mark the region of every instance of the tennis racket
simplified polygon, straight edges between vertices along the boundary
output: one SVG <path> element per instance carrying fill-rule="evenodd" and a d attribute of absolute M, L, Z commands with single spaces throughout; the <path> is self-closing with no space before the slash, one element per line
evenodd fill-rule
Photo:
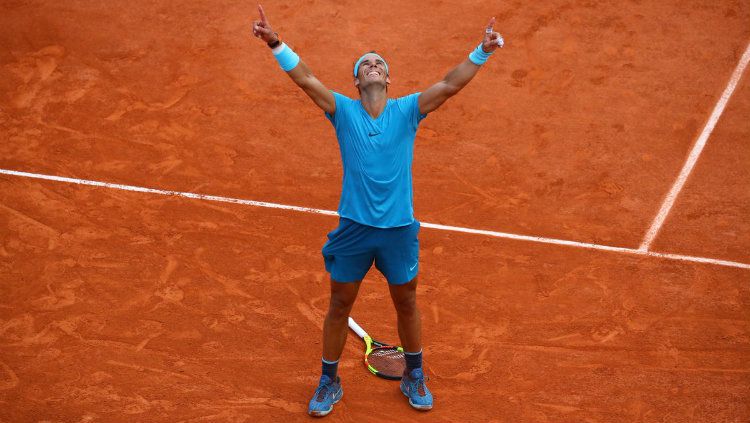
<path fill-rule="evenodd" d="M 365 330 L 349 316 L 348 322 L 351 329 L 364 341 L 366 349 L 365 351 L 364 364 L 370 372 L 379 377 L 391 380 L 401 380 L 406 366 L 403 347 L 384 344 L 371 338 Z"/>

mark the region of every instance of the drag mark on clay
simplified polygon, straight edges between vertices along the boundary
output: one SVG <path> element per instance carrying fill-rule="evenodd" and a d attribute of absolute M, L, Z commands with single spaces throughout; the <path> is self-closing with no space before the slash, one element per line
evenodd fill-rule
<path fill-rule="evenodd" d="M 14 63 L 8 66 L 9 70 L 21 81 L 16 81 L 17 87 L 16 92 L 11 100 L 11 104 L 15 107 L 20 109 L 30 107 L 39 94 L 42 89 L 46 87 L 45 82 L 52 76 L 65 53 L 65 49 L 61 46 L 57 45 L 50 45 L 36 52 L 27 54 Z M 43 99 L 49 101 L 50 94 Z"/>
<path fill-rule="evenodd" d="M 449 167 L 449 168 L 456 179 L 462 183 L 493 204 L 499 203 L 498 199 L 489 193 L 475 185 L 470 183 L 463 178 L 456 172 L 454 166 Z"/>
<path fill-rule="evenodd" d="M 6 390 L 11 389 L 17 386 L 19 382 L 19 379 L 13 370 L 3 362 L 0 362 L 0 367 L 8 376 L 8 380 L 0 380 L 0 390 Z"/>
<path fill-rule="evenodd" d="M 322 332 L 323 327 L 323 323 L 324 317 L 323 313 L 319 311 L 314 309 L 308 305 L 299 301 L 296 306 L 302 316 L 306 318 L 312 323 Z"/>
<path fill-rule="evenodd" d="M 109 360 L 105 363 L 115 366 L 127 368 L 141 372 L 146 371 L 152 372 L 160 374 L 170 375 L 181 379 L 188 380 L 192 378 L 187 375 L 156 368 L 147 367 L 134 364 L 126 363 L 121 362 L 113 360 Z"/>
<path fill-rule="evenodd" d="M 83 283 L 79 280 L 66 283 L 56 291 L 52 288 L 51 282 L 47 284 L 47 289 L 50 295 L 45 295 L 35 299 L 32 302 L 33 305 L 43 310 L 57 310 L 72 305 L 76 303 L 76 297 L 75 288 L 77 288 Z"/>
<path fill-rule="evenodd" d="M 435 215 L 444 215 L 455 211 L 459 209 L 464 208 L 471 206 L 475 203 L 483 202 L 483 199 L 473 194 L 461 194 L 466 195 L 474 198 L 463 202 L 440 209 L 436 210 Z"/>
<path fill-rule="evenodd" d="M 613 330 L 606 331 L 606 333 L 596 333 L 591 336 L 600 343 L 606 343 L 612 340 L 619 335 L 624 333 L 623 329 L 619 327 Z"/>
<path fill-rule="evenodd" d="M 439 316 L 440 309 L 436 301 L 430 305 L 430 306 L 434 322 L 437 324 L 439 323 L 439 319 L 440 315 Z"/>
<path fill-rule="evenodd" d="M 149 170 L 156 172 L 157 171 L 163 176 L 168 174 L 178 167 L 183 164 L 183 160 L 177 158 L 173 156 L 169 156 L 164 160 L 149 166 Z"/>
<path fill-rule="evenodd" d="M 573 333 L 565 335 L 547 339 L 547 341 L 553 342 L 574 338 L 580 338 L 582 335 L 579 333 Z"/>
<path fill-rule="evenodd" d="M 558 404 L 538 403 L 536 402 L 532 404 L 542 407 L 547 408 L 548 408 L 564 413 L 569 413 L 581 410 L 580 408 L 572 406 Z"/>
<path fill-rule="evenodd" d="M 4 209 L 9 213 L 30 224 L 44 231 L 52 234 L 56 236 L 60 236 L 60 232 L 53 228 L 43 223 L 38 221 L 23 213 L 0 203 L 0 209 Z"/>
<path fill-rule="evenodd" d="M 189 89 L 183 89 L 176 92 L 167 100 L 163 102 L 159 102 L 147 103 L 141 100 L 127 101 L 124 100 L 120 102 L 117 109 L 104 119 L 111 121 L 116 121 L 126 114 L 133 111 L 144 111 L 151 112 L 164 110 L 173 106 L 185 97 L 189 91 Z"/>
<path fill-rule="evenodd" d="M 698 368 L 674 367 L 644 367 L 645 369 L 661 371 L 672 372 L 696 372 L 719 373 L 731 373 L 746 374 L 750 374 L 750 368 L 743 369 L 741 368 L 712 368 L 708 367 Z"/>
<path fill-rule="evenodd" d="M 161 285 L 165 285 L 171 275 L 178 266 L 178 262 L 175 257 L 171 255 L 167 257 L 167 263 L 160 276 L 159 280 Z"/>
<path fill-rule="evenodd" d="M 290 402 L 279 398 L 263 397 L 252 397 L 233 400 L 226 400 L 204 405 L 200 408 L 222 410 L 236 408 L 251 408 L 268 407 L 277 408 L 292 413 L 300 413 L 305 410 L 305 406 L 301 403 Z"/>
<path fill-rule="evenodd" d="M 197 409 L 213 411 L 217 413 L 179 421 L 176 423 L 186 423 L 208 421 L 246 421 L 250 416 L 242 414 L 241 410 L 246 409 L 266 409 L 273 408 L 296 414 L 301 413 L 305 410 L 305 405 L 300 403 L 293 403 L 276 398 L 264 397 L 257 397 L 238 400 L 228 400 L 220 401 L 202 402 L 196 406 Z"/>
<path fill-rule="evenodd" d="M 59 336 L 51 331 L 55 328 L 55 323 L 50 323 L 37 333 L 35 329 L 35 320 L 33 316 L 29 314 L 25 314 L 19 317 L 13 318 L 3 323 L 0 327 L 0 337 L 12 342 L 0 343 L 0 346 L 17 347 L 27 347 L 33 345 L 51 344 L 57 341 Z"/>
<path fill-rule="evenodd" d="M 145 347 L 151 340 L 160 336 L 164 333 L 163 332 L 159 332 L 159 333 L 152 335 L 148 337 L 137 345 L 135 349 L 136 352 L 143 350 Z"/>
<path fill-rule="evenodd" d="M 479 376 L 488 373 L 492 370 L 492 361 L 488 360 L 486 357 L 489 352 L 489 348 L 484 348 L 478 355 L 476 359 L 470 360 L 473 364 L 469 371 L 459 373 L 454 376 L 447 378 L 469 381 L 473 381 Z"/>
<path fill-rule="evenodd" d="M 200 271 L 204 274 L 222 285 L 226 293 L 230 295 L 234 295 L 253 300 L 257 300 L 257 298 L 249 294 L 239 287 L 240 282 L 229 278 L 213 271 L 210 267 L 211 266 L 200 258 L 204 250 L 200 247 L 195 253 L 195 257 Z"/>

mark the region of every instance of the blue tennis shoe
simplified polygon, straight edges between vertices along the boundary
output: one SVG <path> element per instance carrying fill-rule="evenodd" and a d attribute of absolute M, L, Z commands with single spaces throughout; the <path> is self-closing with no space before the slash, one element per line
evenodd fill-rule
<path fill-rule="evenodd" d="M 410 371 L 412 372 L 405 371 L 401 383 L 400 388 L 403 394 L 409 398 L 409 404 L 415 409 L 424 411 L 432 409 L 433 403 L 432 395 L 425 384 L 425 378 L 421 368 L 416 368 Z"/>
<path fill-rule="evenodd" d="M 333 405 L 340 401 L 343 395 L 340 378 L 337 376 L 335 381 L 326 375 L 322 375 L 320 379 L 319 384 L 312 398 L 309 403 L 308 414 L 315 417 L 323 417 L 330 413 L 333 409 Z"/>

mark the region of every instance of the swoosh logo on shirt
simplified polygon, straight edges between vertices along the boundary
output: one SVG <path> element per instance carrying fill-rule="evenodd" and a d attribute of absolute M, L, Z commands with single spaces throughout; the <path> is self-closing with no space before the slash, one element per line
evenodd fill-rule
<path fill-rule="evenodd" d="M 380 134 L 378 133 L 374 133 L 373 134 L 372 132 L 367 134 L 369 135 L 367 136 L 372 137 Z"/>
<path fill-rule="evenodd" d="M 415 263 L 409 270 L 411 271 L 416 267 L 418 263 Z"/>

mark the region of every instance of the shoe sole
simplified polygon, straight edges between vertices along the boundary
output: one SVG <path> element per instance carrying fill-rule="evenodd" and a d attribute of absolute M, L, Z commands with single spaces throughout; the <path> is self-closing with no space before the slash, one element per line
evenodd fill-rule
<path fill-rule="evenodd" d="M 311 416 L 316 417 L 323 417 L 327 415 L 333 410 L 333 406 L 341 400 L 343 396 L 343 391 L 341 388 L 339 397 L 338 398 L 334 398 L 334 400 L 331 406 L 328 410 L 316 411 L 310 411 L 307 413 Z"/>

